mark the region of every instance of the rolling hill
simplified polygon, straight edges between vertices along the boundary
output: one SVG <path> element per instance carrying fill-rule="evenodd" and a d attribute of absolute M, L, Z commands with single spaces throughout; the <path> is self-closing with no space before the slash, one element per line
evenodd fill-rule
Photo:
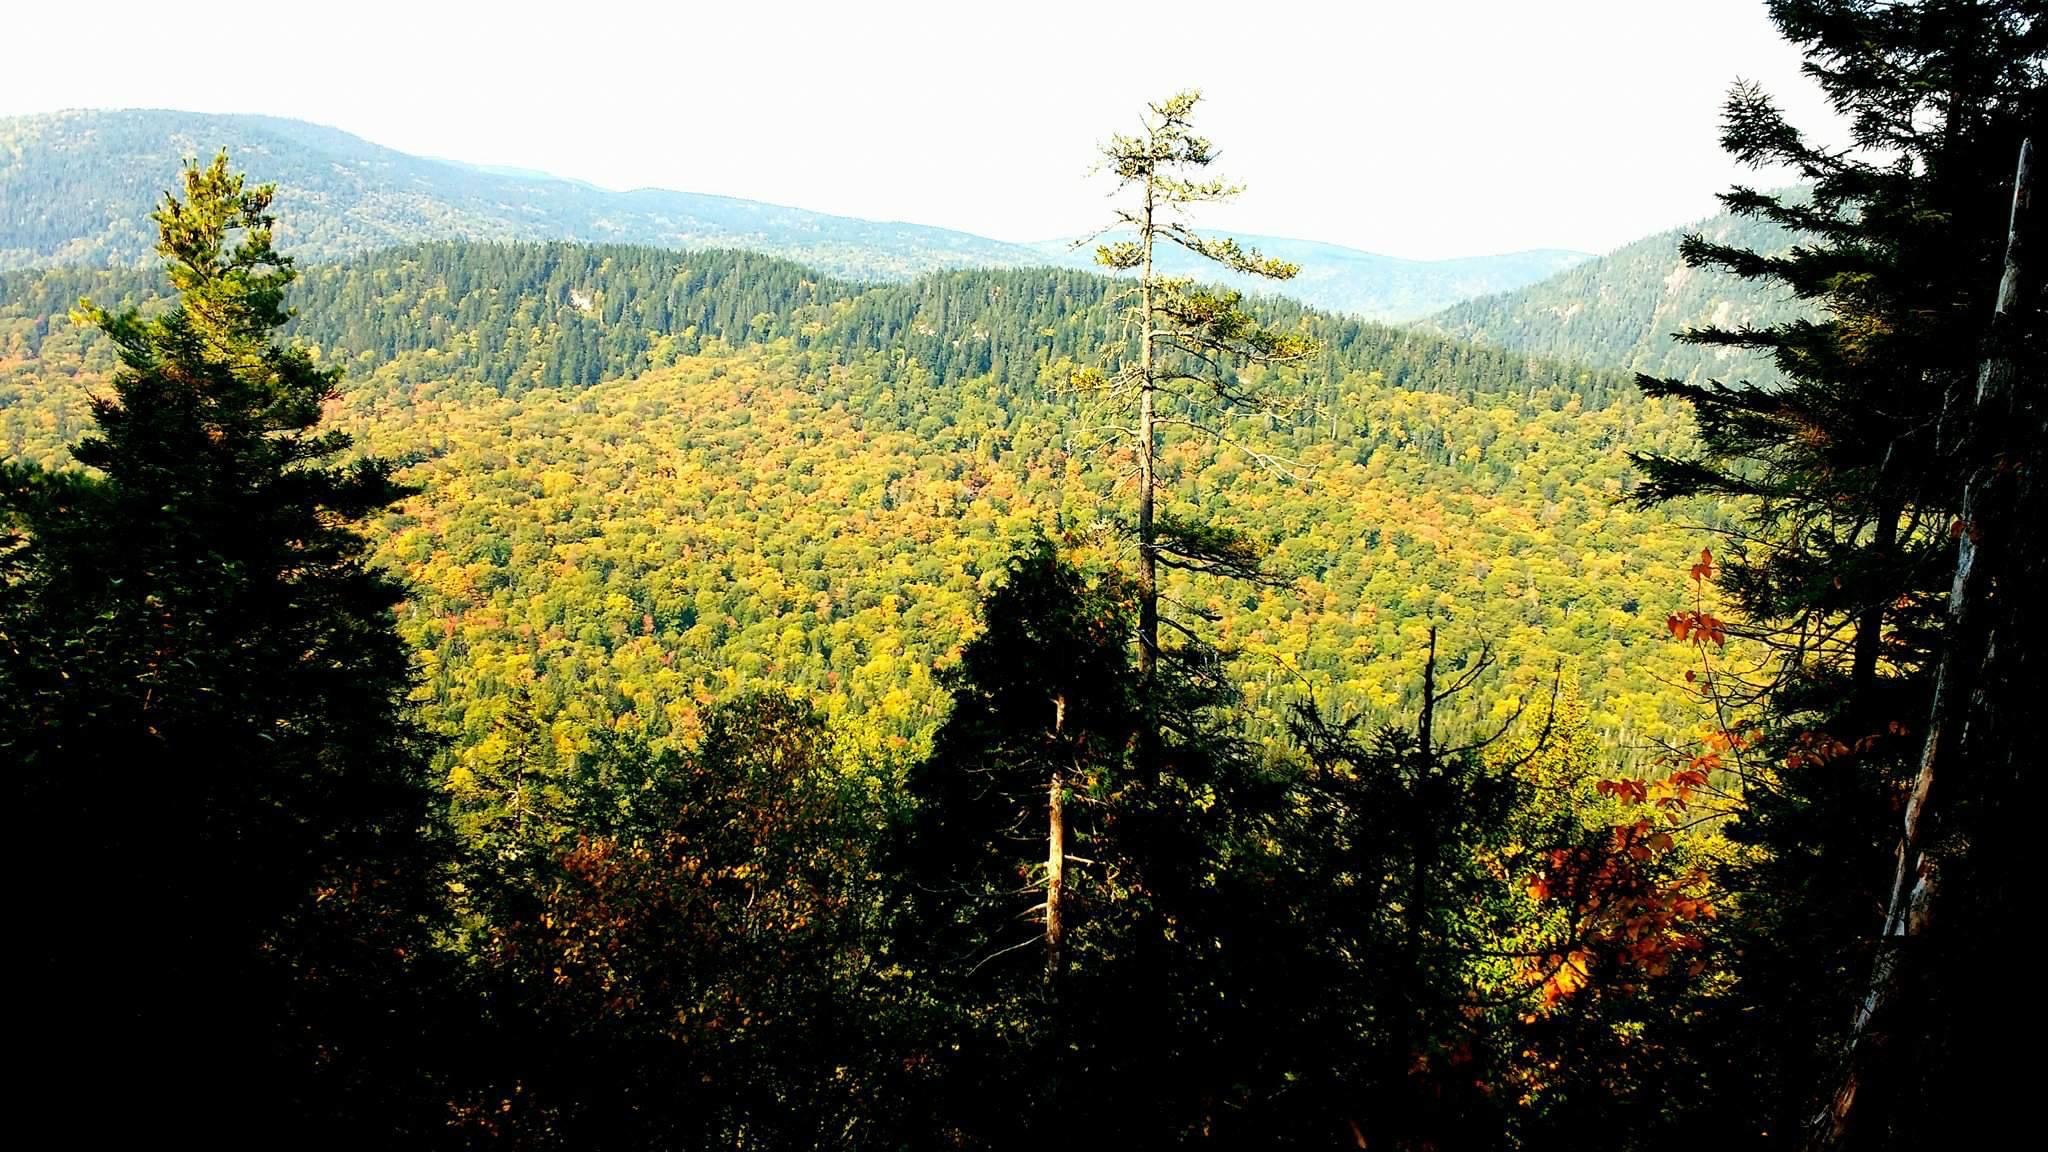
<path fill-rule="evenodd" d="M 1721 272 L 1687 268 L 1679 257 L 1679 240 L 1689 233 L 1766 252 L 1783 251 L 1795 242 L 1794 236 L 1776 226 L 1723 213 L 1643 239 L 1527 286 L 1457 304 L 1430 318 L 1424 326 L 1445 335 L 1574 362 L 1690 380 L 1730 376 L 1769 378 L 1777 369 L 1766 360 L 1737 349 L 1688 347 L 1675 341 L 1674 333 L 1697 326 L 1764 326 L 1805 315 L 1804 305 L 1775 288 L 1762 288 Z"/>
<path fill-rule="evenodd" d="M 916 746 L 943 712 L 935 671 L 971 630 L 976 596 L 1019 535 L 1036 527 L 1090 549 L 1115 549 L 1124 460 L 1077 445 L 1071 371 L 1118 331 L 1106 278 L 1070 270 L 951 271 L 878 287 L 850 284 L 762 255 L 565 244 L 514 245 L 438 242 L 306 267 L 291 334 L 348 375 L 335 417 L 368 447 L 404 459 L 421 494 L 378 526 L 379 552 L 414 588 L 403 627 L 422 655 L 422 698 L 459 753 L 487 737 L 515 685 L 555 718 L 567 747 L 608 726 L 687 734 L 706 704 L 761 683 L 793 684 L 877 739 Z M 1167 591 L 1242 657 L 1247 703 L 1273 727 L 1304 681 L 1329 705 L 1380 716 L 1406 709 L 1432 619 L 1462 643 L 1489 640 L 1511 671 L 1486 698 L 1490 708 L 1543 688 L 1555 666 L 1583 686 L 1599 733 L 1623 748 L 1685 730 L 1695 714 L 1679 679 L 1687 652 L 1660 639 L 1711 508 L 1641 511 L 1627 506 L 1628 450 L 1678 446 L 1690 433 L 1676 405 L 1643 400 L 1625 378 L 1266 301 L 1268 318 L 1315 332 L 1327 349 L 1316 365 L 1267 386 L 1310 391 L 1314 418 L 1291 424 L 1244 412 L 1229 430 L 1236 442 L 1296 461 L 1292 475 L 1263 471 L 1244 450 L 1174 435 L 1167 441 L 1173 508 L 1255 533 L 1294 582 L 1266 590 L 1176 573 Z M 108 343 L 65 319 L 77 297 L 142 303 L 163 288 L 153 270 L 21 271 L 0 276 L 0 456 L 62 466 L 112 363 Z"/>
<path fill-rule="evenodd" d="M 184 159 L 227 147 L 237 165 L 279 185 L 288 210 L 280 224 L 280 246 L 305 258 L 327 259 L 423 240 L 581 241 L 681 248 L 744 248 L 790 259 L 835 276 L 866 281 L 897 280 L 952 267 L 1089 266 L 1089 255 L 1061 243 L 1015 244 L 943 228 L 860 220 L 722 196 L 652 189 L 621 192 L 517 168 L 475 166 L 399 153 L 338 130 L 289 119 L 147 110 L 75 111 L 0 120 L 0 269 L 142 263 L 154 236 L 146 217 Z M 1406 261 L 1312 241 L 1259 237 L 1262 247 L 1303 265 L 1302 275 L 1282 293 L 1321 309 L 1385 320 L 1414 319 L 1465 298 L 1529 284 L 1583 257 L 1575 253 L 1539 251 L 1444 261 Z"/>
<path fill-rule="evenodd" d="M 304 257 L 325 258 L 429 239 L 616 241 L 675 247 L 744 247 L 791 258 L 833 274 L 865 279 L 898 278 L 947 266 L 1011 266 L 1038 260 L 1030 249 L 947 229 L 859 220 L 734 198 L 651 189 L 617 193 L 578 181 L 418 157 L 376 145 L 336 129 L 281 118 L 153 110 L 67 112 L 0 120 L 0 268 L 139 262 L 148 255 L 154 235 L 146 217 L 184 159 L 227 148 L 238 166 L 278 184 L 291 209 L 280 222 L 280 246 Z"/>

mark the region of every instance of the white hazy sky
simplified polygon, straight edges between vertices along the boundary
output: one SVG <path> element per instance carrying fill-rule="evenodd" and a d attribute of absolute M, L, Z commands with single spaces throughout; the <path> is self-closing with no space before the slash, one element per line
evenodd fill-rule
<path fill-rule="evenodd" d="M 1242 201 L 1202 217 L 1218 227 L 1319 239 L 1401 256 L 1433 258 L 1548 246 L 1600 251 L 1712 211 L 1712 194 L 1741 177 L 1716 145 L 1718 104 L 1736 77 L 1763 82 L 1804 125 L 1826 125 L 1827 109 L 1755 0 L 1359 0 L 1148 3 L 1090 0 L 819 3 L 563 0 L 548 4 L 412 2 L 176 4 L 182 31 L 207 27 L 192 14 L 212 7 L 217 40 L 206 52 L 164 42 L 160 7 L 117 0 L 84 6 L 24 0 L 0 18 L 8 64 L 0 73 L 0 114 L 131 105 L 276 114 L 330 124 L 403 151 L 545 170 L 615 188 L 656 186 L 740 196 L 855 216 L 942 225 L 1017 241 L 1088 231 L 1103 216 L 1105 185 L 1088 177 L 1095 142 L 1130 125 L 1143 102 L 1187 85 L 1206 92 L 1200 123 L 1222 149 L 1222 171 L 1250 185 Z"/>

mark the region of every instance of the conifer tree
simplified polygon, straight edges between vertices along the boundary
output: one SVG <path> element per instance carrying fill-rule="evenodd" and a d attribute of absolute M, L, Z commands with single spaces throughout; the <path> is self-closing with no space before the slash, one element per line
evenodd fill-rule
<path fill-rule="evenodd" d="M 1263 323 L 1247 309 L 1239 292 L 1197 285 L 1194 278 L 1162 275 L 1154 259 L 1161 241 L 1231 272 L 1281 282 L 1296 276 L 1299 267 L 1192 228 L 1186 217 L 1196 205 L 1231 200 L 1243 187 L 1204 174 L 1217 157 L 1213 144 L 1195 132 L 1192 117 L 1201 93 L 1188 89 L 1148 107 L 1138 135 L 1115 134 L 1102 149 L 1103 164 L 1132 199 L 1117 209 L 1109 240 L 1096 248 L 1096 263 L 1119 273 L 1137 274 L 1122 296 L 1127 335 L 1137 346 L 1116 346 L 1106 365 L 1076 377 L 1076 384 L 1099 395 L 1122 421 L 1111 431 L 1134 445 L 1138 488 L 1136 517 L 1139 669 L 1149 679 L 1160 655 L 1158 570 L 1161 566 L 1247 577 L 1260 575 L 1260 550 L 1241 535 L 1157 509 L 1157 498 L 1166 480 L 1158 467 L 1162 430 L 1172 429 L 1235 444 L 1225 423 L 1234 413 L 1291 409 L 1290 399 L 1250 385 L 1238 372 L 1243 366 L 1290 364 L 1307 359 L 1318 347 L 1309 335 Z M 1247 449 L 1264 463 L 1280 464 L 1271 456 Z"/>
<path fill-rule="evenodd" d="M 904 787 L 914 807 L 893 867 L 914 911 L 907 919 L 922 986 L 948 1007 L 956 1030 L 949 1096 L 976 1103 L 954 1122 L 981 1144 L 1045 1138 L 1144 1140 L 1161 1132 L 1209 1129 L 1251 1108 L 1247 1069 L 1264 1066 L 1242 1038 L 1271 1029 L 1245 976 L 1281 910 L 1261 899 L 1285 780 L 1264 774 L 1230 714 L 1218 669 L 1191 676 L 1178 661 L 1142 678 L 1129 643 L 1138 598 L 1130 580 L 1084 574 L 1041 538 L 1021 549 L 983 608 L 985 631 L 966 645 L 950 678 L 954 706 L 927 759 L 909 772 Z M 1139 758 L 1156 723 L 1155 761 Z"/>
<path fill-rule="evenodd" d="M 1445 1076 L 1440 1064 L 1450 1047 L 1469 1040 L 1472 993 L 1465 985 L 1473 953 L 1506 935 L 1489 898 L 1500 886 L 1483 869 L 1514 830 L 1510 819 L 1519 800 L 1514 770 L 1481 757 L 1482 744 L 1454 748 L 1438 730 L 1437 709 L 1474 684 L 1493 664 L 1484 648 L 1447 684 L 1438 685 L 1437 633 L 1431 628 L 1417 725 L 1412 732 L 1386 725 L 1368 737 L 1303 705 L 1289 725 L 1309 764 L 1298 787 L 1302 826 L 1292 839 L 1313 882 L 1306 886 L 1299 913 L 1324 934 L 1311 950 L 1333 1005 L 1319 1043 L 1362 1144 L 1401 1149 L 1476 1145 L 1473 1133 L 1485 1129 L 1470 1067 Z"/>
<path fill-rule="evenodd" d="M 411 657 L 392 626 L 399 585 L 368 563 L 360 523 L 404 494 L 382 460 L 334 464 L 350 440 L 318 426 L 340 376 L 276 337 L 295 270 L 272 246 L 271 187 L 247 188 L 222 157 L 190 168 L 154 218 L 176 300 L 154 315 L 80 307 L 119 351 L 112 395 L 94 402 L 95 432 L 73 448 L 87 472 L 8 468 L 0 513 L 13 537 L 5 603 L 7 727 L 0 740 L 26 794 L 17 815 L 39 859 L 68 862 L 35 886 L 28 954 L 32 1036 L 53 1101 L 115 1093 L 119 1117 L 153 1135 L 182 1127 L 316 1143 L 402 1132 L 430 1106 L 417 1073 L 416 1001 L 440 884 L 427 744 L 407 713 Z"/>
<path fill-rule="evenodd" d="M 936 943 L 928 980 L 946 982 L 945 1001 L 984 1006 L 961 1019 L 981 1034 L 977 1050 L 1016 1043 L 1010 1058 L 1037 1066 L 1043 1090 L 1029 1099 L 1048 1109 L 1044 1131 L 1064 1130 L 1053 1105 L 1076 1060 L 1068 1049 L 1089 1041 L 1080 1000 L 1094 1000 L 1109 976 L 1096 967 L 1116 950 L 1114 879 L 1127 863 L 1111 834 L 1139 722 L 1139 689 L 1130 658 L 1131 588 L 1113 576 L 1094 583 L 1039 537 L 1013 555 L 1003 581 L 982 606 L 986 630 L 966 646 L 948 677 L 954 705 L 929 757 L 911 771 L 905 787 L 916 807 L 896 859 L 915 908 L 912 931 Z M 1081 990 L 1070 988 L 1066 972 L 1078 962 L 1087 967 Z M 959 1076 L 1003 1075 L 967 1065 Z"/>
<path fill-rule="evenodd" d="M 1787 253 L 1759 253 L 1691 237 L 1682 246 L 1686 261 L 1777 286 L 1818 305 L 1822 316 L 1760 329 L 1703 329 L 1682 334 L 1691 343 L 1755 349 L 1772 357 L 1784 381 L 1641 382 L 1648 394 L 1688 400 L 1699 422 L 1700 451 L 1687 457 L 1643 457 L 1646 502 L 1704 493 L 1741 502 L 1750 513 L 1740 538 L 1724 554 L 1722 582 L 1755 634 L 1779 650 L 1763 692 L 1773 741 L 1744 780 L 1747 810 L 1731 832 L 1766 849 L 1730 886 L 1761 893 L 1745 905 L 1744 984 L 1762 1001 L 1750 1049 L 1729 1061 L 1753 1074 L 1779 1134 L 1820 1128 L 1822 1144 L 1850 1138 L 1838 1084 L 1852 1003 L 1905 942 L 1890 928 L 1894 862 L 1906 858 L 1894 813 L 1921 761 L 1936 693 L 1936 666 L 1968 639 L 1944 617 L 1959 534 L 2020 531 L 2010 509 L 1992 522 L 1964 510 L 1963 479 L 1986 469 L 2023 470 L 2044 445 L 2024 394 L 1988 419 L 1973 403 L 1988 340 L 2016 359 L 2021 380 L 2039 368 L 2040 310 L 2030 304 L 1993 327 L 2021 139 L 2046 116 L 2042 5 L 2021 0 L 1774 0 L 1772 18 L 1807 54 L 1806 70 L 1850 123 L 1855 147 L 1834 150 L 1804 136 L 1756 86 L 1738 85 L 1727 103 L 1723 145 L 1744 164 L 1791 167 L 1811 194 L 1774 194 L 1739 186 L 1722 198 L 1733 212 L 1778 224 L 1806 238 Z M 1972 1013 L 1961 968 L 1949 972 L 1946 1008 L 1892 1018 L 1886 1086 L 1864 1096 L 1884 1103 L 1856 1118 L 1862 1140 L 1902 1145 L 1923 1138 L 1968 1080 L 1944 1070 Z M 2011 806 L 1987 773 L 1965 769 L 1946 786 L 1943 814 L 1926 847 L 1985 884 L 1961 904 L 1978 907 L 2005 883 L 1985 862 L 2011 850 L 1980 821 Z M 1964 939 L 1966 911 L 1920 964 L 1920 977 L 1995 951 Z M 1991 710 L 2037 672 L 2014 666 L 1978 703 Z M 2030 602 L 2014 582 L 2026 540 L 2017 538 L 2001 602 L 2016 610 Z M 1986 711 L 1969 720 L 1980 737 L 2002 729 Z M 1986 742 L 1977 750 L 1992 762 L 2009 758 Z M 1818 1122 L 1816 1095 L 1837 1097 Z M 2024 635 L 2011 617 L 2000 634 Z"/>

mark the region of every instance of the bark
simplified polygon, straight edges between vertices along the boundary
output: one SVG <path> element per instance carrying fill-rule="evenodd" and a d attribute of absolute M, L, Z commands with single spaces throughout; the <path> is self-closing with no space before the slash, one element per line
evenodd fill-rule
<path fill-rule="evenodd" d="M 2015 365 L 2004 335 L 2018 309 L 2029 272 L 2023 239 L 2028 229 L 2033 177 L 2032 141 L 2021 142 L 2006 254 L 1992 322 L 1989 351 L 1980 369 L 1965 442 L 1981 459 L 1965 483 L 1957 533 L 1957 560 L 1948 603 L 1944 643 L 1918 769 L 1903 815 L 1894 881 L 1869 983 L 1851 1021 L 1841 1079 L 1815 1123 L 1809 1147 L 1822 1152 L 1854 1147 L 1870 1125 L 1858 1126 L 1861 1091 L 1886 1052 L 1885 1030 L 1905 982 L 1906 948 L 1931 925 L 1940 876 L 1939 861 L 1929 849 L 1937 777 L 1953 771 L 1994 644 L 1994 630 L 1986 609 L 1994 571 L 2011 528 L 2006 515 L 2010 486 L 2002 455 L 1985 449 L 2001 443 L 2011 424 Z"/>
<path fill-rule="evenodd" d="M 1064 905 L 1067 851 L 1067 823 L 1065 809 L 1066 780 L 1062 768 L 1056 765 L 1051 775 L 1048 798 L 1048 845 L 1045 913 L 1046 979 L 1048 989 L 1056 994 L 1064 963 L 1065 911 Z M 1065 701 L 1061 698 L 1056 700 L 1055 736 L 1063 729 Z"/>
<path fill-rule="evenodd" d="M 1156 665 L 1158 650 L 1157 547 L 1154 519 L 1155 477 L 1154 344 L 1157 338 L 1153 307 L 1153 261 L 1155 193 L 1154 172 L 1147 171 L 1140 238 L 1143 255 L 1140 288 L 1143 320 L 1140 355 L 1140 404 L 1138 438 L 1140 488 L 1138 518 L 1139 556 L 1139 671 L 1149 685 Z"/>
<path fill-rule="evenodd" d="M 1859 711 L 1859 723 L 1871 718 L 1860 714 L 1869 707 L 1882 647 L 1882 631 L 1888 605 L 1881 596 L 1874 596 L 1859 615 L 1856 631 L 1851 680 L 1851 697 Z M 1902 512 L 1898 498 L 1888 492 L 1881 492 L 1871 548 L 1871 564 L 1883 575 L 1896 560 L 1898 522 Z M 1885 467 L 1880 470 L 1880 487 L 1885 486 L 1889 478 L 1891 457 L 1888 453 Z"/>

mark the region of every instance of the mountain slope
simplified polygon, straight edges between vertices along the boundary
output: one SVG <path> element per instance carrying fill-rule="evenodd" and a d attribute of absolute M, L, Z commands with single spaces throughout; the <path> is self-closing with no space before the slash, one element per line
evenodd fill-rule
<path fill-rule="evenodd" d="M 613 192 L 575 181 L 416 157 L 370 143 L 338 130 L 287 119 L 147 110 L 66 112 L 0 120 L 0 269 L 94 263 L 133 263 L 147 256 L 154 236 L 146 217 L 184 159 L 228 148 L 236 166 L 280 186 L 280 245 L 305 257 L 333 257 L 409 241 L 435 239 L 616 241 L 675 247 L 744 247 L 787 257 L 824 271 L 856 278 L 895 278 L 943 267 L 1035 263 L 1031 249 L 942 228 L 858 220 L 733 198 L 660 190 Z"/>
<path fill-rule="evenodd" d="M 781 256 L 833 275 L 860 280 L 900 279 L 951 267 L 1091 266 L 1089 253 L 1056 241 L 1029 246 L 915 224 L 871 222 L 726 197 L 658 190 L 614 192 L 580 182 L 514 168 L 475 166 L 408 155 L 333 129 L 287 119 L 134 110 L 69 112 L 0 120 L 0 269 L 140 262 L 148 256 L 153 233 L 146 217 L 184 159 L 228 148 L 237 166 L 280 186 L 280 243 L 302 257 L 331 258 L 422 240 L 567 240 L 687 248 L 734 247 Z M 1531 283 L 1583 257 L 1575 253 L 1540 251 L 1437 262 L 1407 261 L 1310 241 L 1259 236 L 1261 247 L 1303 265 L 1302 275 L 1290 285 L 1243 284 L 1249 290 L 1278 292 L 1322 309 L 1387 320 L 1416 318 L 1461 299 Z M 1168 253 L 1168 270 L 1213 278 L 1213 271 Z"/>
<path fill-rule="evenodd" d="M 1736 349 L 1687 347 L 1672 337 L 1689 326 L 1766 326 L 1808 314 L 1806 307 L 1780 289 L 1764 288 L 1718 271 L 1687 268 L 1679 257 L 1679 242 L 1687 232 L 1766 252 L 1784 251 L 1796 238 L 1776 226 L 1722 212 L 1687 226 L 1648 237 L 1524 288 L 1458 304 L 1432 317 L 1424 327 L 1450 336 L 1564 360 L 1691 380 L 1712 377 L 1768 378 L 1777 370 L 1766 359 Z"/>
<path fill-rule="evenodd" d="M 424 698 L 461 755 L 488 737 L 515 684 L 555 719 L 565 747 L 610 727 L 686 735 L 704 703 L 766 682 L 800 686 L 884 740 L 919 742 L 944 708 L 933 673 L 971 628 L 975 594 L 1020 534 L 1036 527 L 1088 548 L 1115 549 L 1128 458 L 1077 444 L 1078 404 L 1066 387 L 1077 361 L 1118 332 L 1110 280 L 1069 270 L 954 271 L 866 289 L 758 255 L 616 247 L 434 243 L 309 267 L 293 293 L 294 337 L 348 372 L 335 417 L 371 448 L 403 458 L 423 493 L 377 526 L 379 554 L 413 585 L 403 627 L 421 653 Z M 1265 301 L 1270 321 L 1305 325 L 1326 343 L 1319 363 L 1266 381 L 1280 391 L 1307 389 L 1319 411 L 1298 426 L 1243 412 L 1227 429 L 1237 443 L 1297 462 L 1291 475 L 1262 470 L 1242 448 L 1166 436 L 1167 508 L 1237 527 L 1268 543 L 1291 585 L 1260 589 L 1176 572 L 1165 591 L 1243 654 L 1248 701 L 1274 730 L 1305 676 L 1326 706 L 1383 716 L 1409 708 L 1428 621 L 1441 621 L 1458 644 L 1489 639 L 1509 670 L 1484 705 L 1544 691 L 1558 662 L 1583 685 L 1600 731 L 1618 744 L 1677 733 L 1693 714 L 1681 686 L 1685 649 L 1659 640 L 1708 509 L 1637 510 L 1624 503 L 1629 449 L 1675 449 L 1689 433 L 1677 405 L 1643 400 L 1624 378 Z M 65 319 L 72 300 L 144 303 L 163 286 L 153 270 L 101 269 L 0 274 L 0 455 L 60 466 L 113 362 L 106 341 Z"/>
<path fill-rule="evenodd" d="M 1431 261 L 1409 260 L 1316 241 L 1258 235 L 1232 234 L 1237 240 L 1266 254 L 1298 264 L 1301 270 L 1294 280 L 1278 283 L 1232 274 L 1219 276 L 1216 266 L 1168 243 L 1158 246 L 1158 264 L 1167 274 L 1219 281 L 1248 294 L 1279 293 L 1327 311 L 1348 313 L 1375 320 L 1397 322 L 1418 319 L 1454 303 L 1531 284 L 1592 258 L 1588 254 L 1566 250 L 1542 249 L 1496 255 Z M 1077 250 L 1068 239 L 1034 244 L 1034 248 L 1063 263 L 1092 265 L 1093 244 L 1084 244 Z"/>

